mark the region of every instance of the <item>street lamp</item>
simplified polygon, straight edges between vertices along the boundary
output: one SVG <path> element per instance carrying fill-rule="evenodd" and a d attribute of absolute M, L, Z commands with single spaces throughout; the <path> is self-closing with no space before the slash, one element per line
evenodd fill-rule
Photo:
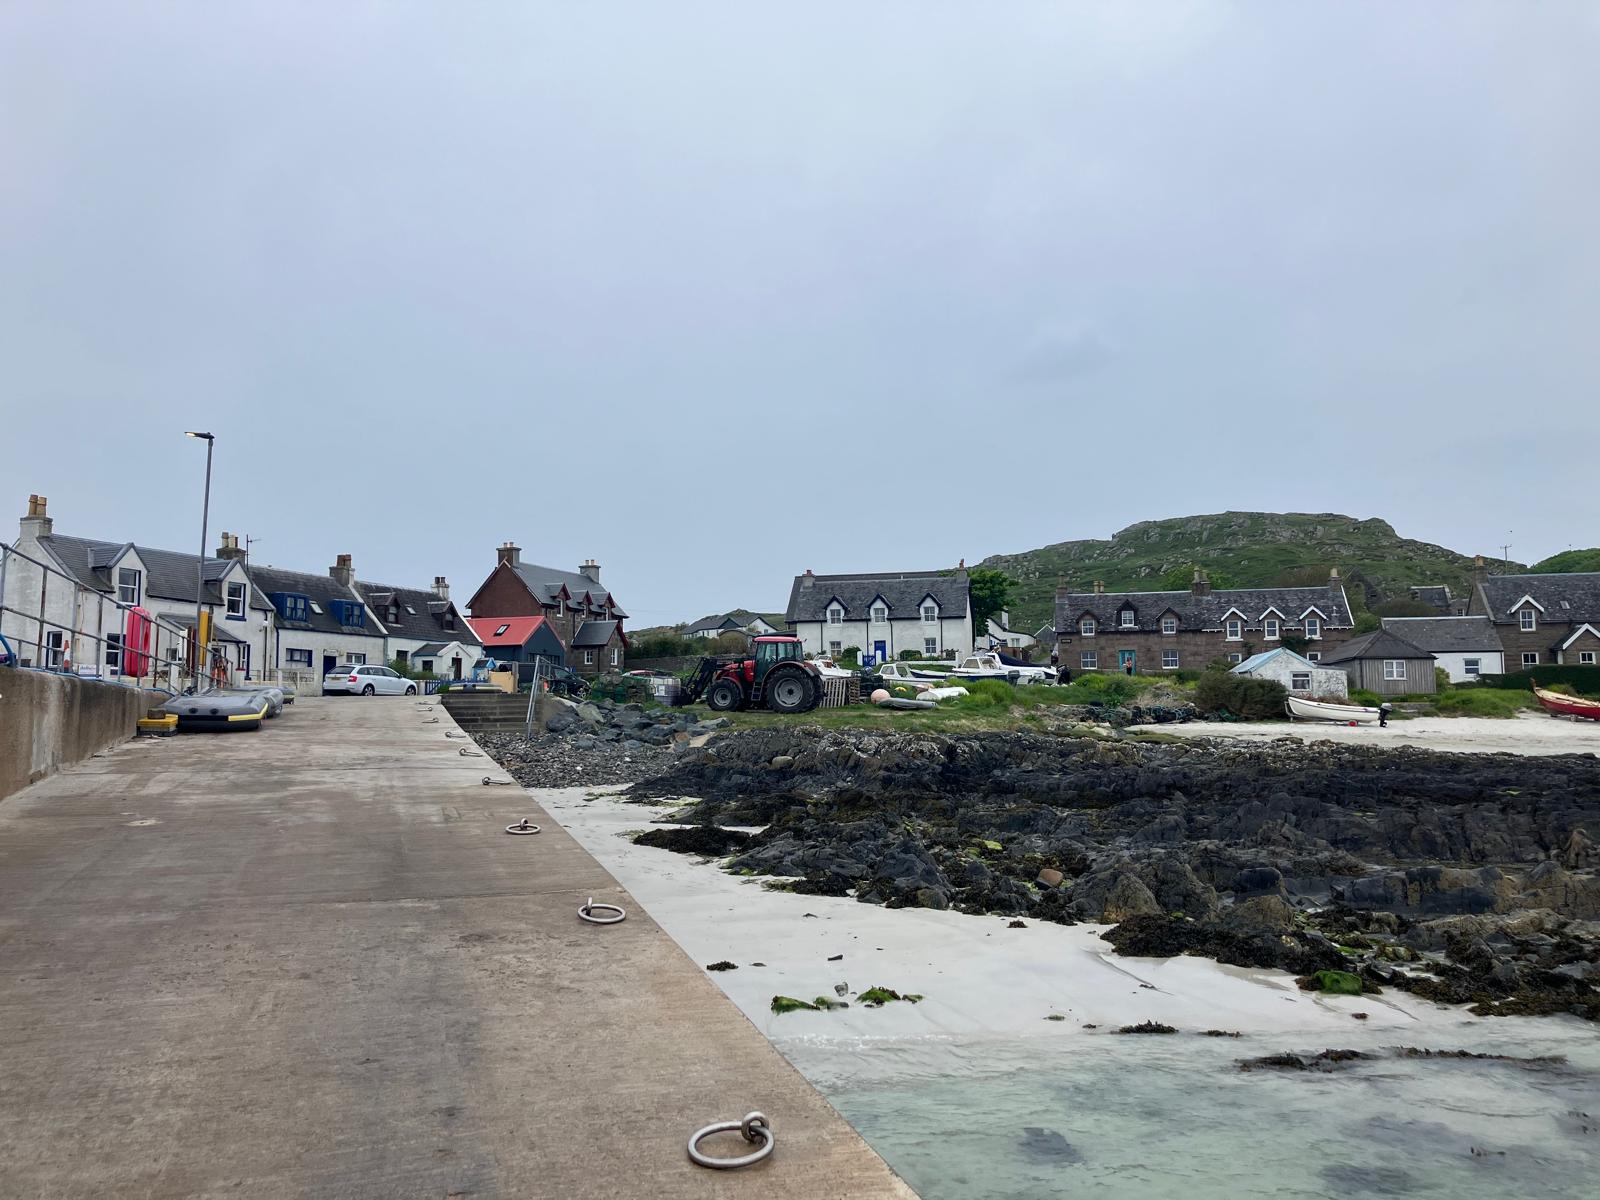
<path fill-rule="evenodd" d="M 205 485 L 202 516 L 202 531 L 199 556 L 197 562 L 197 593 L 194 632 L 194 681 L 195 691 L 198 693 L 202 668 L 203 648 L 200 641 L 204 593 L 204 566 L 208 537 L 209 493 L 214 442 L 214 434 L 207 432 L 186 431 L 186 437 L 205 440 L 207 447 Z"/>

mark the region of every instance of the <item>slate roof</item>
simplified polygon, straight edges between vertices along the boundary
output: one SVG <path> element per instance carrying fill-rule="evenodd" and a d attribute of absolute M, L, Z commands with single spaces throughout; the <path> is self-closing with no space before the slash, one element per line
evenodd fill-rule
<path fill-rule="evenodd" d="M 440 599 L 436 593 L 429 589 L 413 588 L 356 580 L 356 586 L 390 634 L 405 637 L 433 637 L 443 635 L 449 640 L 459 640 L 465 645 L 479 644 L 476 637 L 450 601 Z M 388 619 L 387 606 L 392 598 L 399 605 L 396 620 Z M 447 627 L 443 621 L 447 613 L 454 616 L 454 627 Z"/>
<path fill-rule="evenodd" d="M 572 644 L 574 648 L 604 647 L 618 628 L 618 621 L 598 621 L 590 620 L 583 622 L 573 637 Z"/>
<path fill-rule="evenodd" d="M 843 607 L 846 620 L 866 620 L 873 601 L 881 596 L 887 605 L 890 620 L 920 620 L 920 604 L 930 594 L 939 606 L 941 618 L 962 618 L 969 613 L 969 578 L 966 570 L 952 569 L 944 571 L 823 575 L 800 575 L 795 577 L 784 620 L 786 624 L 825 621 L 829 603 L 836 598 Z"/>
<path fill-rule="evenodd" d="M 1322 665 L 1333 663 L 1365 659 L 1431 659 L 1433 655 L 1384 628 L 1376 631 L 1353 639 L 1325 655 L 1321 660 Z"/>
<path fill-rule="evenodd" d="M 607 590 L 580 573 L 529 563 L 516 563 L 512 568 L 535 595 L 544 602 L 554 603 L 563 587 L 574 598 L 588 594 L 595 603 L 602 604 L 612 598 Z"/>
<path fill-rule="evenodd" d="M 365 635 L 380 638 L 384 636 L 384 626 L 368 611 L 364 627 L 345 627 L 333 616 L 332 601 L 351 601 L 360 604 L 363 600 L 354 590 L 343 586 L 328 574 L 311 574 L 264 566 L 252 566 L 249 571 L 258 588 L 269 596 L 280 592 L 304 595 L 321 608 L 321 612 L 311 610 L 308 621 L 287 621 L 280 614 L 276 622 L 280 629 L 291 629 L 357 636 Z"/>
<path fill-rule="evenodd" d="M 124 550 L 132 548 L 144 566 L 144 596 L 195 603 L 198 556 L 130 543 L 116 543 L 52 533 L 41 536 L 38 541 L 63 570 L 85 586 L 104 594 L 114 595 L 116 590 L 111 565 Z M 220 583 L 232 560 L 205 558 L 206 602 L 220 605 L 223 601 Z M 258 592 L 250 597 L 250 608 L 270 611 L 271 605 Z"/>
<path fill-rule="evenodd" d="M 1419 602 L 1428 604 L 1438 609 L 1442 612 L 1449 612 L 1452 601 L 1450 590 L 1447 586 L 1437 585 L 1419 585 L 1408 588 L 1411 598 Z"/>
<path fill-rule="evenodd" d="M 467 622 L 483 647 L 523 646 L 540 627 L 548 624 L 544 616 L 511 616 L 507 617 L 479 617 L 467 618 Z M 501 635 L 495 632 L 505 625 L 507 630 Z"/>
<path fill-rule="evenodd" d="M 1600 573 L 1545 573 L 1490 576 L 1482 581 L 1480 588 L 1489 613 L 1496 624 L 1517 624 L 1517 617 L 1510 609 L 1525 596 L 1532 596 L 1545 610 L 1539 617 L 1540 623 L 1551 622 L 1578 623 L 1600 621 Z"/>
<path fill-rule="evenodd" d="M 782 628 L 783 616 L 775 614 L 764 614 L 744 609 L 736 609 L 722 614 L 713 614 L 702 618 L 685 629 L 685 635 L 708 631 L 742 631 L 759 619 L 776 628 Z"/>
<path fill-rule="evenodd" d="M 1119 619 L 1124 606 L 1131 604 L 1135 612 L 1134 631 L 1159 632 L 1161 618 L 1169 612 L 1177 616 L 1180 630 L 1221 630 L 1230 610 L 1242 612 L 1246 628 L 1258 628 L 1269 609 L 1277 609 L 1285 625 L 1296 625 L 1310 607 L 1320 610 L 1325 628 L 1352 628 L 1353 622 L 1342 584 L 1329 584 L 1316 587 L 1227 589 L 1196 596 L 1191 590 L 1175 591 L 1076 593 L 1057 598 L 1055 629 L 1075 632 L 1083 615 L 1094 615 L 1101 632 L 1110 633 L 1120 628 Z"/>
<path fill-rule="evenodd" d="M 445 649 L 448 643 L 436 642 L 431 642 L 418 646 L 415 650 L 411 652 L 414 655 L 437 655 Z"/>
<path fill-rule="evenodd" d="M 1382 628 L 1431 653 L 1501 653 L 1502 645 L 1491 620 L 1481 616 L 1382 618 Z"/>

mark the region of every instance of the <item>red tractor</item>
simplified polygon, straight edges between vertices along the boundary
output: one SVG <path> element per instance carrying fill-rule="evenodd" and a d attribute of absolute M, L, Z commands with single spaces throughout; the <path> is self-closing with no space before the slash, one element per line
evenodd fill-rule
<path fill-rule="evenodd" d="M 822 677 L 817 667 L 803 659 L 800 639 L 789 635 L 770 635 L 753 638 L 753 657 L 704 657 L 686 685 L 686 702 L 692 703 L 704 696 L 709 707 L 716 711 L 735 711 L 763 705 L 776 713 L 795 714 L 809 712 L 821 703 L 824 693 Z"/>

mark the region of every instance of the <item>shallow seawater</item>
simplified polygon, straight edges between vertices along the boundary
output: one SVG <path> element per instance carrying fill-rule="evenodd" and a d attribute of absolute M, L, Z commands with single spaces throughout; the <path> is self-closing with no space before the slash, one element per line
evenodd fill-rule
<path fill-rule="evenodd" d="M 1596 1197 L 1600 1170 L 1600 1031 L 1580 1022 L 1505 1023 L 1465 1022 L 1458 1036 L 1427 1038 L 1428 1047 L 1520 1055 L 1567 1055 L 1566 1066 L 1384 1057 L 1345 1065 L 1333 1073 L 1239 1070 L 1238 1059 L 1288 1051 L 1311 1054 L 1327 1047 L 1300 1034 L 1242 1037 L 1088 1035 L 1032 1038 L 925 1038 L 889 1041 L 785 1040 L 779 1046 L 925 1200 L 1019 1200 L 1055 1196 L 1212 1198 L 1408 1196 L 1471 1197 Z M 1381 1053 L 1400 1039 L 1353 1034 L 1338 1046 Z"/>

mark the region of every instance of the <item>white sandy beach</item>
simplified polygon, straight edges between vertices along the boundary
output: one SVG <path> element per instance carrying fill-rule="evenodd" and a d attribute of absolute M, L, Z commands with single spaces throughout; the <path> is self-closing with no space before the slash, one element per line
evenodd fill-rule
<path fill-rule="evenodd" d="M 1375 725 L 1351 726 L 1327 722 L 1296 722 L 1286 721 L 1241 723 L 1199 722 L 1132 727 L 1141 731 L 1159 732 L 1185 738 L 1217 738 L 1249 742 L 1271 741 L 1286 736 L 1309 742 L 1322 741 L 1392 747 L 1409 746 L 1433 750 L 1469 753 L 1505 753 L 1527 755 L 1551 755 L 1577 753 L 1600 754 L 1600 723 L 1553 718 L 1543 713 L 1527 713 L 1508 719 L 1429 717 L 1392 721 L 1385 729 Z"/>
<path fill-rule="evenodd" d="M 1356 997 L 1307 995 L 1284 972 L 1232 968 L 1196 958 L 1135 959 L 1113 956 L 1095 927 L 1056 925 L 915 909 L 891 910 L 850 900 L 775 892 L 693 857 L 635 844 L 628 837 L 671 809 L 630 804 L 588 789 L 534 791 L 534 797 L 621 881 L 657 922 L 701 965 L 727 960 L 739 968 L 709 975 L 927 1200 L 1010 1200 L 1068 1194 L 1186 1200 L 1403 1194 L 1421 1186 L 1476 1200 L 1528 1194 L 1585 1198 L 1600 1148 L 1574 1114 L 1592 1110 L 1600 1057 L 1593 1026 L 1575 1019 L 1486 1020 L 1401 993 Z M 1242 1057 L 1345 1046 L 1379 1056 L 1356 1071 L 1333 1074 L 1240 1071 Z M 875 985 L 924 995 L 922 1002 L 827 1012 L 771 1013 L 772 996 L 832 997 L 839 982 L 853 994 Z M 1545 1075 L 1513 1064 L 1396 1060 L 1388 1048 L 1402 1045 L 1526 1055 L 1566 1055 L 1572 1064 Z M 1188 1036 L 1118 1036 L 1116 1027 L 1151 1020 L 1174 1026 Z M 1197 1036 L 1210 1029 L 1238 1031 L 1239 1039 Z"/>

